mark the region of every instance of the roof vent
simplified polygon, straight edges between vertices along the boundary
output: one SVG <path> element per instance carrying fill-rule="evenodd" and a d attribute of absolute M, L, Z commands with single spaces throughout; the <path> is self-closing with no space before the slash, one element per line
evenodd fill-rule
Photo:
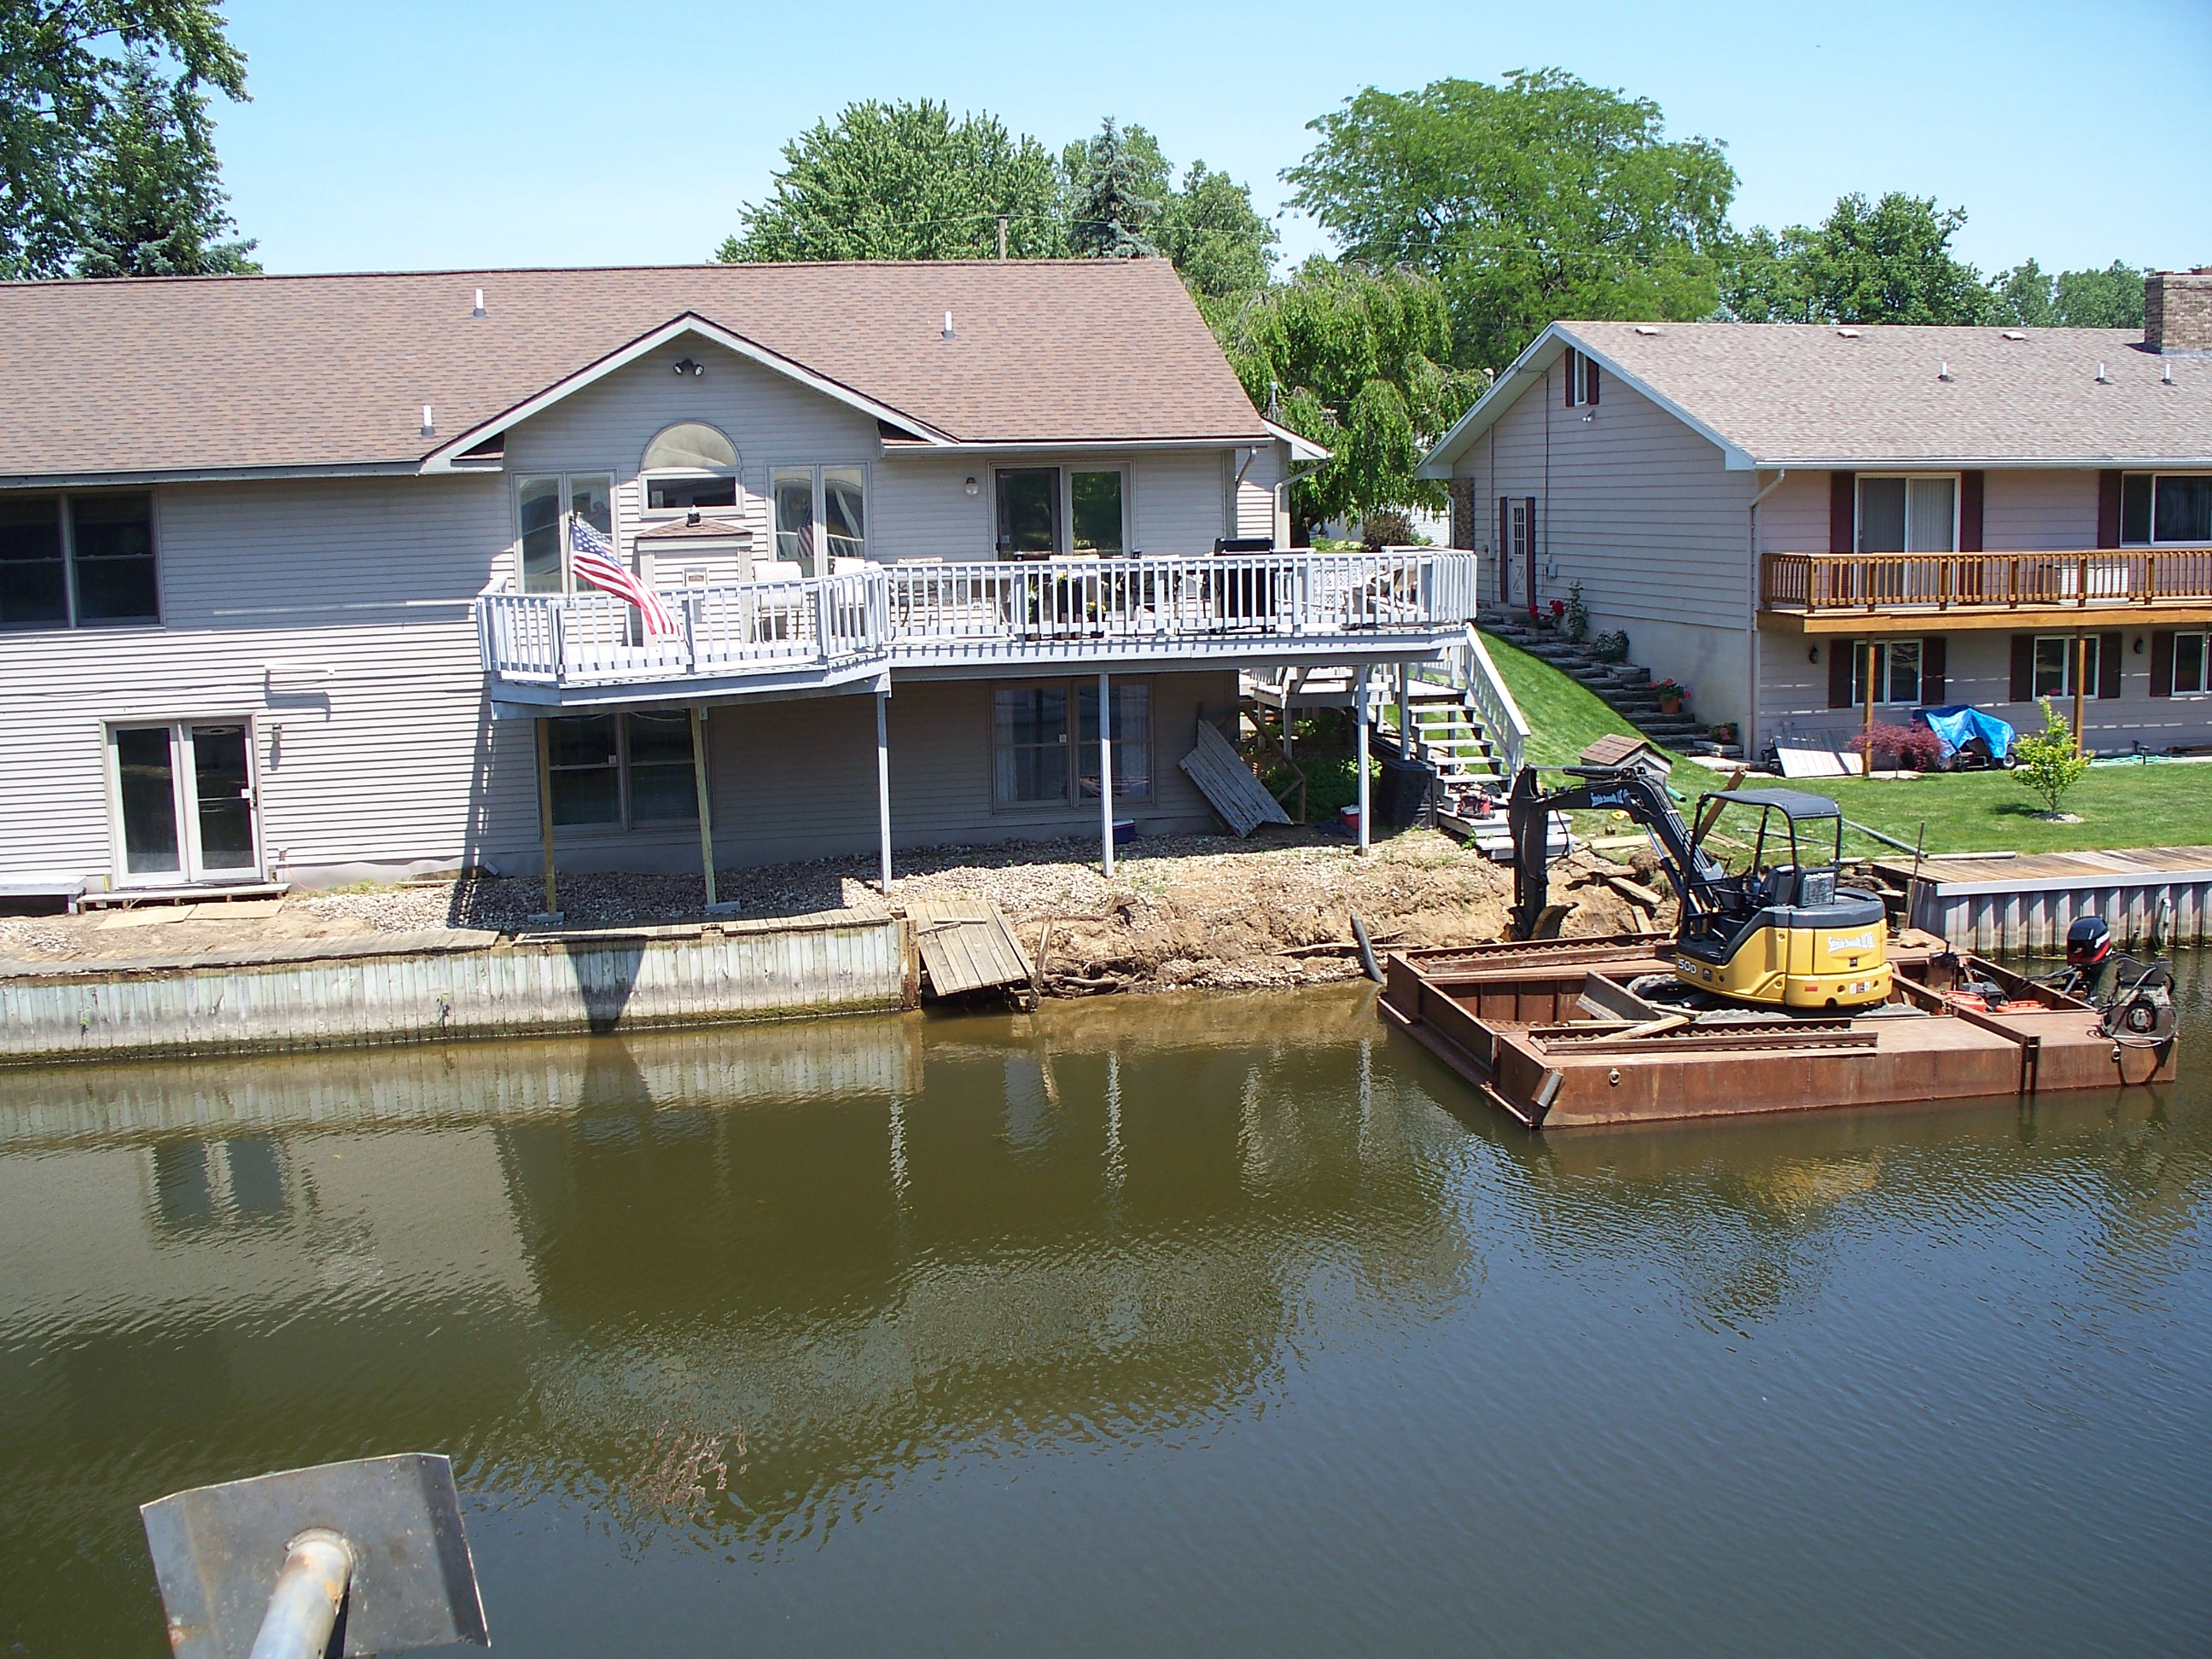
<path fill-rule="evenodd" d="M 2026 341 L 2028 337 L 2024 331 L 2010 329 L 2001 331 L 2001 337 L 2008 341 L 2017 342 Z"/>
<path fill-rule="evenodd" d="M 425 438 L 435 436 L 435 429 L 433 406 L 428 404 L 422 406 L 420 434 Z"/>
<path fill-rule="evenodd" d="M 1660 333 L 1660 330 L 1656 326 L 1648 325 L 1638 325 L 1633 326 L 1633 332 L 1638 336 L 1655 337 Z"/>
<path fill-rule="evenodd" d="M 2169 362 L 2163 364 L 2161 379 L 2162 384 L 2171 386 L 2176 384 L 2173 374 L 2172 364 Z"/>
<path fill-rule="evenodd" d="M 1939 360 L 1939 367 L 1938 380 L 1945 381 L 1949 381 L 1954 379 L 1951 372 L 1947 360 Z"/>
<path fill-rule="evenodd" d="M 1836 332 L 1839 337 L 1849 339 L 1861 338 L 1861 330 L 1846 326 L 1837 328 Z"/>
<path fill-rule="evenodd" d="M 476 319 L 483 319 L 487 315 L 484 301 L 484 290 L 477 289 L 474 290 L 474 301 L 471 316 Z"/>
<path fill-rule="evenodd" d="M 2095 380 L 2098 384 L 2110 384 L 2106 364 L 2100 361 L 2097 366 Z"/>
<path fill-rule="evenodd" d="M 941 333 L 943 338 L 950 341 L 956 337 L 952 312 L 947 310 L 944 314 L 943 325 Z"/>

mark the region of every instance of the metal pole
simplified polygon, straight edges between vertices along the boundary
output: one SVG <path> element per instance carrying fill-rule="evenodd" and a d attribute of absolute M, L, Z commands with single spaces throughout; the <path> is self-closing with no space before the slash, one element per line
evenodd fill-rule
<path fill-rule="evenodd" d="M 1416 758 L 1411 716 L 1409 665 L 1402 662 L 1398 665 L 1398 684 L 1397 687 L 1400 752 L 1401 760 L 1410 763 Z"/>
<path fill-rule="evenodd" d="M 875 696 L 879 848 L 880 856 L 879 890 L 888 897 L 892 878 L 892 850 L 890 821 L 890 800 L 887 716 L 888 690 L 878 690 Z"/>
<path fill-rule="evenodd" d="M 1102 827 L 1102 860 L 1104 877 L 1109 881 L 1113 878 L 1115 864 L 1110 699 L 1109 674 L 1102 670 L 1098 676 L 1098 723 Z"/>
<path fill-rule="evenodd" d="M 538 793 L 544 863 L 544 913 L 548 917 L 558 917 L 555 859 L 553 810 L 550 794 L 550 725 L 547 718 L 535 720 Z"/>
<path fill-rule="evenodd" d="M 704 710 L 695 705 L 690 710 L 690 738 L 693 754 L 697 816 L 700 830 L 706 908 L 712 911 L 717 905 L 715 861 L 712 826 Z"/>
<path fill-rule="evenodd" d="M 1866 643 L 1864 663 L 1865 684 L 1863 751 L 1862 758 L 1862 776 L 1870 776 L 1872 769 L 1874 714 L 1876 690 L 1875 684 L 1878 653 L 1876 641 L 1869 639 Z"/>
<path fill-rule="evenodd" d="M 1355 694 L 1356 730 L 1355 737 L 1358 825 L 1358 850 L 1363 856 L 1369 854 L 1371 845 L 1370 810 L 1370 786 L 1369 775 L 1370 744 L 1368 723 L 1369 665 L 1363 662 L 1358 665 Z"/>
<path fill-rule="evenodd" d="M 355 1564 L 352 1551 L 341 1535 L 325 1529 L 312 1528 L 290 1540 L 285 1561 L 248 1659 L 320 1659 L 325 1653 Z"/>
<path fill-rule="evenodd" d="M 2075 639 L 2075 651 L 2073 722 L 2077 753 L 2087 754 L 2084 728 L 2087 635 L 2078 632 Z"/>

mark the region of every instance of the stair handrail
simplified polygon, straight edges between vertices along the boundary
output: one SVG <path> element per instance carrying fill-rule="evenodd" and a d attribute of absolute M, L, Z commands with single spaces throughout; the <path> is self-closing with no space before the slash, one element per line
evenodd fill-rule
<path fill-rule="evenodd" d="M 1465 629 L 1467 672 L 1461 688 L 1502 749 L 1506 778 L 1517 775 L 1522 765 L 1530 727 L 1486 649 L 1477 627 L 1469 622 Z"/>

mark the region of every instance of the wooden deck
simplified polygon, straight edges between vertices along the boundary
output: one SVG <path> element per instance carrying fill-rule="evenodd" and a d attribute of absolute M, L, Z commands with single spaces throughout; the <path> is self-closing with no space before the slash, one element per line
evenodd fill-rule
<path fill-rule="evenodd" d="M 1942 935 L 1955 946 L 1982 951 L 2043 950 L 2061 945 L 2072 920 L 2091 914 L 2103 918 L 2124 948 L 2205 942 L 2208 921 L 2212 921 L 2212 844 L 2179 847 L 1925 860 L 1916 871 L 1910 859 L 1880 860 L 1874 867 L 1895 886 L 1907 890 L 1913 925 Z"/>

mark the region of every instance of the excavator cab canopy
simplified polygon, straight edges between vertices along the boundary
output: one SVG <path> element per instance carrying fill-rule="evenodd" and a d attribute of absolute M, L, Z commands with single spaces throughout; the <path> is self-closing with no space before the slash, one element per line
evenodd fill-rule
<path fill-rule="evenodd" d="M 1841 854 L 1843 824 L 1839 808 L 1832 799 L 1805 792 L 1784 789 L 1749 789 L 1711 793 L 1702 798 L 1698 815 L 1700 849 L 1733 805 L 1758 812 L 1759 822 L 1739 877 L 1747 904 L 1815 906 L 1832 902 Z"/>

